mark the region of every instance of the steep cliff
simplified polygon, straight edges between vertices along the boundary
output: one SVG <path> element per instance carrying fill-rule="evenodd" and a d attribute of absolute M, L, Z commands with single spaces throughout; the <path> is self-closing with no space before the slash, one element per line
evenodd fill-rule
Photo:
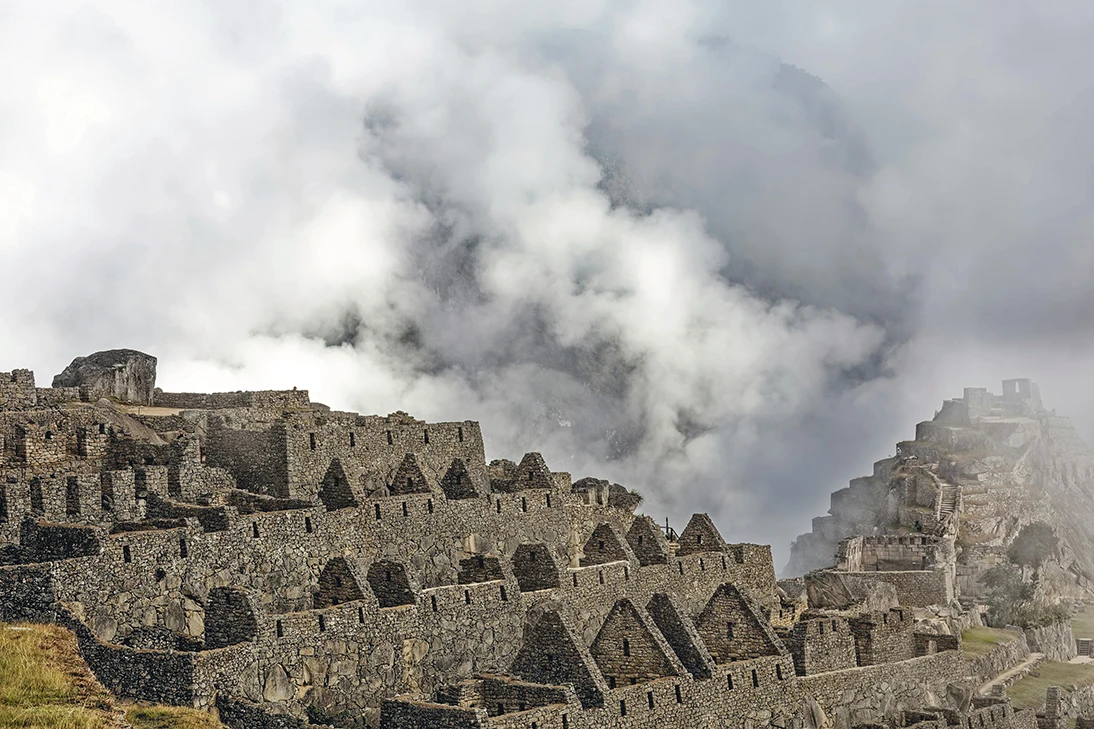
<path fill-rule="evenodd" d="M 1094 453 L 1077 434 L 1070 420 L 1044 408 L 1037 385 L 1027 380 L 1007 380 L 1000 396 L 979 388 L 967 388 L 962 398 L 946 401 L 932 420 L 918 424 L 915 440 L 897 444 L 897 455 L 875 463 L 873 475 L 853 480 L 848 488 L 832 493 L 829 515 L 814 518 L 812 531 L 795 539 L 786 573 L 790 576 L 833 565 L 839 540 L 859 534 L 951 533 L 955 538 L 958 596 L 964 598 L 976 597 L 984 592 L 978 577 L 988 568 L 1005 559 L 1006 550 L 1023 526 L 1041 520 L 1051 525 L 1060 539 L 1056 554 L 1041 568 L 1038 588 L 1049 597 L 1083 596 L 1091 594 L 1094 559 L 1089 546 L 1094 535 Z"/>

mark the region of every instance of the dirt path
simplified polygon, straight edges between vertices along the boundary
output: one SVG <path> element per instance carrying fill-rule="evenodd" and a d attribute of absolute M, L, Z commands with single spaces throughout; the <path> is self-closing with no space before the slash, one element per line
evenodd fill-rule
<path fill-rule="evenodd" d="M 1044 654 L 1040 653 L 1031 653 L 1029 657 L 1021 663 L 996 676 L 992 679 L 980 687 L 979 694 L 983 696 L 990 695 L 995 684 L 1004 684 L 1007 680 L 1028 670 L 1044 659 Z"/>

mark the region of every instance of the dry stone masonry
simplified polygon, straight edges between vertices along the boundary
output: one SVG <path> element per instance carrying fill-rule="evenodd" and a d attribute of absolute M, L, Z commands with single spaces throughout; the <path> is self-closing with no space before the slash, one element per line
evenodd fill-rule
<path fill-rule="evenodd" d="M 709 727 L 843 729 L 870 724 L 1033 728 L 1036 718 L 1000 700 L 960 703 L 962 683 L 978 678 L 953 635 L 923 636 L 896 593 L 921 602 L 947 586 L 907 584 L 885 596 L 852 580 L 859 575 L 937 574 L 952 552 L 931 535 L 894 541 L 863 539 L 843 545 L 839 585 L 787 583 L 777 587 L 768 546 L 726 543 L 709 517 L 697 513 L 679 535 L 634 512 L 641 497 L 619 484 L 552 471 L 539 453 L 488 462 L 476 422 L 427 423 L 400 412 L 385 416 L 340 412 L 311 402 L 305 390 L 175 394 L 155 387 L 155 358 L 127 349 L 75 359 L 49 388 L 37 388 L 28 369 L 0 373 L 0 620 L 53 621 L 75 631 L 84 658 L 106 686 L 121 696 L 208 709 L 235 728 L 331 726 L 401 729 L 575 729 Z M 930 511 L 935 480 L 909 471 L 901 508 Z M 994 413 L 994 401 L 978 396 L 977 406 Z"/>

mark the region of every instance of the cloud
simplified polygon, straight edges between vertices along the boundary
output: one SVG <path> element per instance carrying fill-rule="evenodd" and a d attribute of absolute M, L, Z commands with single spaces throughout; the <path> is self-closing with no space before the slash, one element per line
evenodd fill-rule
<path fill-rule="evenodd" d="M 335 408 L 483 421 L 490 458 L 542 450 L 553 468 L 619 480 L 647 494 L 646 511 L 681 521 L 692 511 L 711 510 L 728 538 L 772 542 L 778 554 L 846 479 L 863 472 L 915 423 L 973 376 L 1000 379 L 991 364 L 1004 360 L 1032 375 L 1062 347 L 1072 363 L 1089 337 L 1087 178 L 1083 151 L 1090 105 L 1080 77 L 1057 68 L 1083 68 L 1087 52 L 1075 28 L 1032 6 L 971 15 L 945 5 L 894 3 L 864 11 L 841 3 L 788 4 L 607 2 L 509 3 L 171 2 L 0 3 L 0 62 L 18 71 L 0 91 L 0 249 L 7 274 L 0 292 L 0 345 L 9 366 L 34 366 L 43 381 L 78 354 L 122 345 L 159 355 L 162 385 L 173 390 L 304 386 Z M 1090 13 L 1074 5 L 1080 27 Z"/>

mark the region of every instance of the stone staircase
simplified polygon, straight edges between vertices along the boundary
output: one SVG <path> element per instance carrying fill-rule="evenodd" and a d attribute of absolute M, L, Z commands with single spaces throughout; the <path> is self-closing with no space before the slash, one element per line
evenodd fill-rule
<path fill-rule="evenodd" d="M 958 487 L 942 483 L 939 498 L 939 506 L 937 534 L 942 535 L 948 532 L 955 522 L 958 505 L 959 491 Z"/>

